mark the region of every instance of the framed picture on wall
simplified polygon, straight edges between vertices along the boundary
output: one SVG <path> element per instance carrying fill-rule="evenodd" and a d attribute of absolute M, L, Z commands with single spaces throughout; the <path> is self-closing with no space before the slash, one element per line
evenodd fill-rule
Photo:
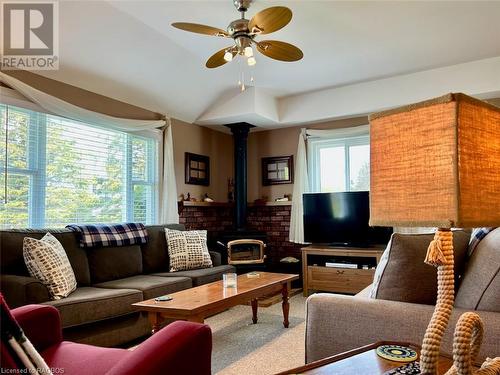
<path fill-rule="evenodd" d="M 266 186 L 278 184 L 288 184 L 293 183 L 293 155 L 288 156 L 270 157 L 262 158 L 262 184 Z"/>
<path fill-rule="evenodd" d="M 209 186 L 210 182 L 210 160 L 208 156 L 185 152 L 185 183 L 188 184 L 200 185 Z"/>

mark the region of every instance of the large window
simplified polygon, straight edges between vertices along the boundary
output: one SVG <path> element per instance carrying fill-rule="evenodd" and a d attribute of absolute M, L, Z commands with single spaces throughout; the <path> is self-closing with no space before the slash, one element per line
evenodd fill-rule
<path fill-rule="evenodd" d="M 370 160 L 369 135 L 336 139 L 313 138 L 308 140 L 310 181 L 312 191 L 321 192 L 364 191 L 369 190 L 370 176 Z"/>
<path fill-rule="evenodd" d="M 0 104 L 0 228 L 25 227 L 57 227 L 72 223 L 86 223 L 134 221 L 148 223 L 156 222 L 157 192 L 157 141 L 153 138 L 139 136 L 89 125 L 59 117 Z M 5 180 L 5 166 L 7 166 L 7 179 Z"/>

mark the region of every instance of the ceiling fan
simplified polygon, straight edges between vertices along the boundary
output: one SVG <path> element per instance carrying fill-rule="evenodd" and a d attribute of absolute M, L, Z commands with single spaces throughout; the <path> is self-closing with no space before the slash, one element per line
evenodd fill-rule
<path fill-rule="evenodd" d="M 240 55 L 247 58 L 247 63 L 250 67 L 256 64 L 252 46 L 255 46 L 258 51 L 266 56 L 276 60 L 291 62 L 300 60 L 303 56 L 303 52 L 298 48 L 291 44 L 274 40 L 267 40 L 259 41 L 255 40 L 256 36 L 272 33 L 282 28 L 288 24 L 292 17 L 292 12 L 289 8 L 281 6 L 270 7 L 259 12 L 249 20 L 245 18 L 245 13 L 250 6 L 253 0 L 233 0 L 234 5 L 241 14 L 241 18 L 231 22 L 227 28 L 227 31 L 217 28 L 200 24 L 180 22 L 172 23 L 172 26 L 179 29 L 196 33 L 226 38 L 232 38 L 234 41 L 234 45 L 223 49 L 215 53 L 206 61 L 206 68 L 215 68 L 223 65 L 233 60 L 236 55 Z"/>

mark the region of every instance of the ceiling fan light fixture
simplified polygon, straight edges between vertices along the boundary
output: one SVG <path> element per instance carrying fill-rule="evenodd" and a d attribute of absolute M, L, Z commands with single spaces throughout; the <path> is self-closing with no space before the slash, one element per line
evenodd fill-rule
<path fill-rule="evenodd" d="M 252 57 L 253 57 L 254 53 L 253 52 L 253 48 L 250 46 L 248 46 L 244 48 L 244 55 L 249 58 Z"/>
<path fill-rule="evenodd" d="M 248 67 L 249 66 L 254 66 L 256 63 L 256 59 L 253 57 L 249 57 L 247 60 Z"/>
<path fill-rule="evenodd" d="M 224 57 L 223 57 L 226 62 L 229 62 L 233 60 L 233 53 L 231 51 L 227 50 L 224 55 Z"/>

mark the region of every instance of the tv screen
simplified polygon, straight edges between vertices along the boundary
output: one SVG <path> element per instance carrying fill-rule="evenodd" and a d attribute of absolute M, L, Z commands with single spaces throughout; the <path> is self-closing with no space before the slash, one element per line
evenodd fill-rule
<path fill-rule="evenodd" d="M 306 242 L 318 244 L 325 244 L 350 246 L 369 246 L 375 244 L 382 244 L 388 241 L 392 232 L 392 228 L 377 227 L 371 228 L 369 225 L 369 192 L 365 191 L 358 192 L 316 193 L 306 193 L 303 195 L 304 213 L 304 238 Z"/>

